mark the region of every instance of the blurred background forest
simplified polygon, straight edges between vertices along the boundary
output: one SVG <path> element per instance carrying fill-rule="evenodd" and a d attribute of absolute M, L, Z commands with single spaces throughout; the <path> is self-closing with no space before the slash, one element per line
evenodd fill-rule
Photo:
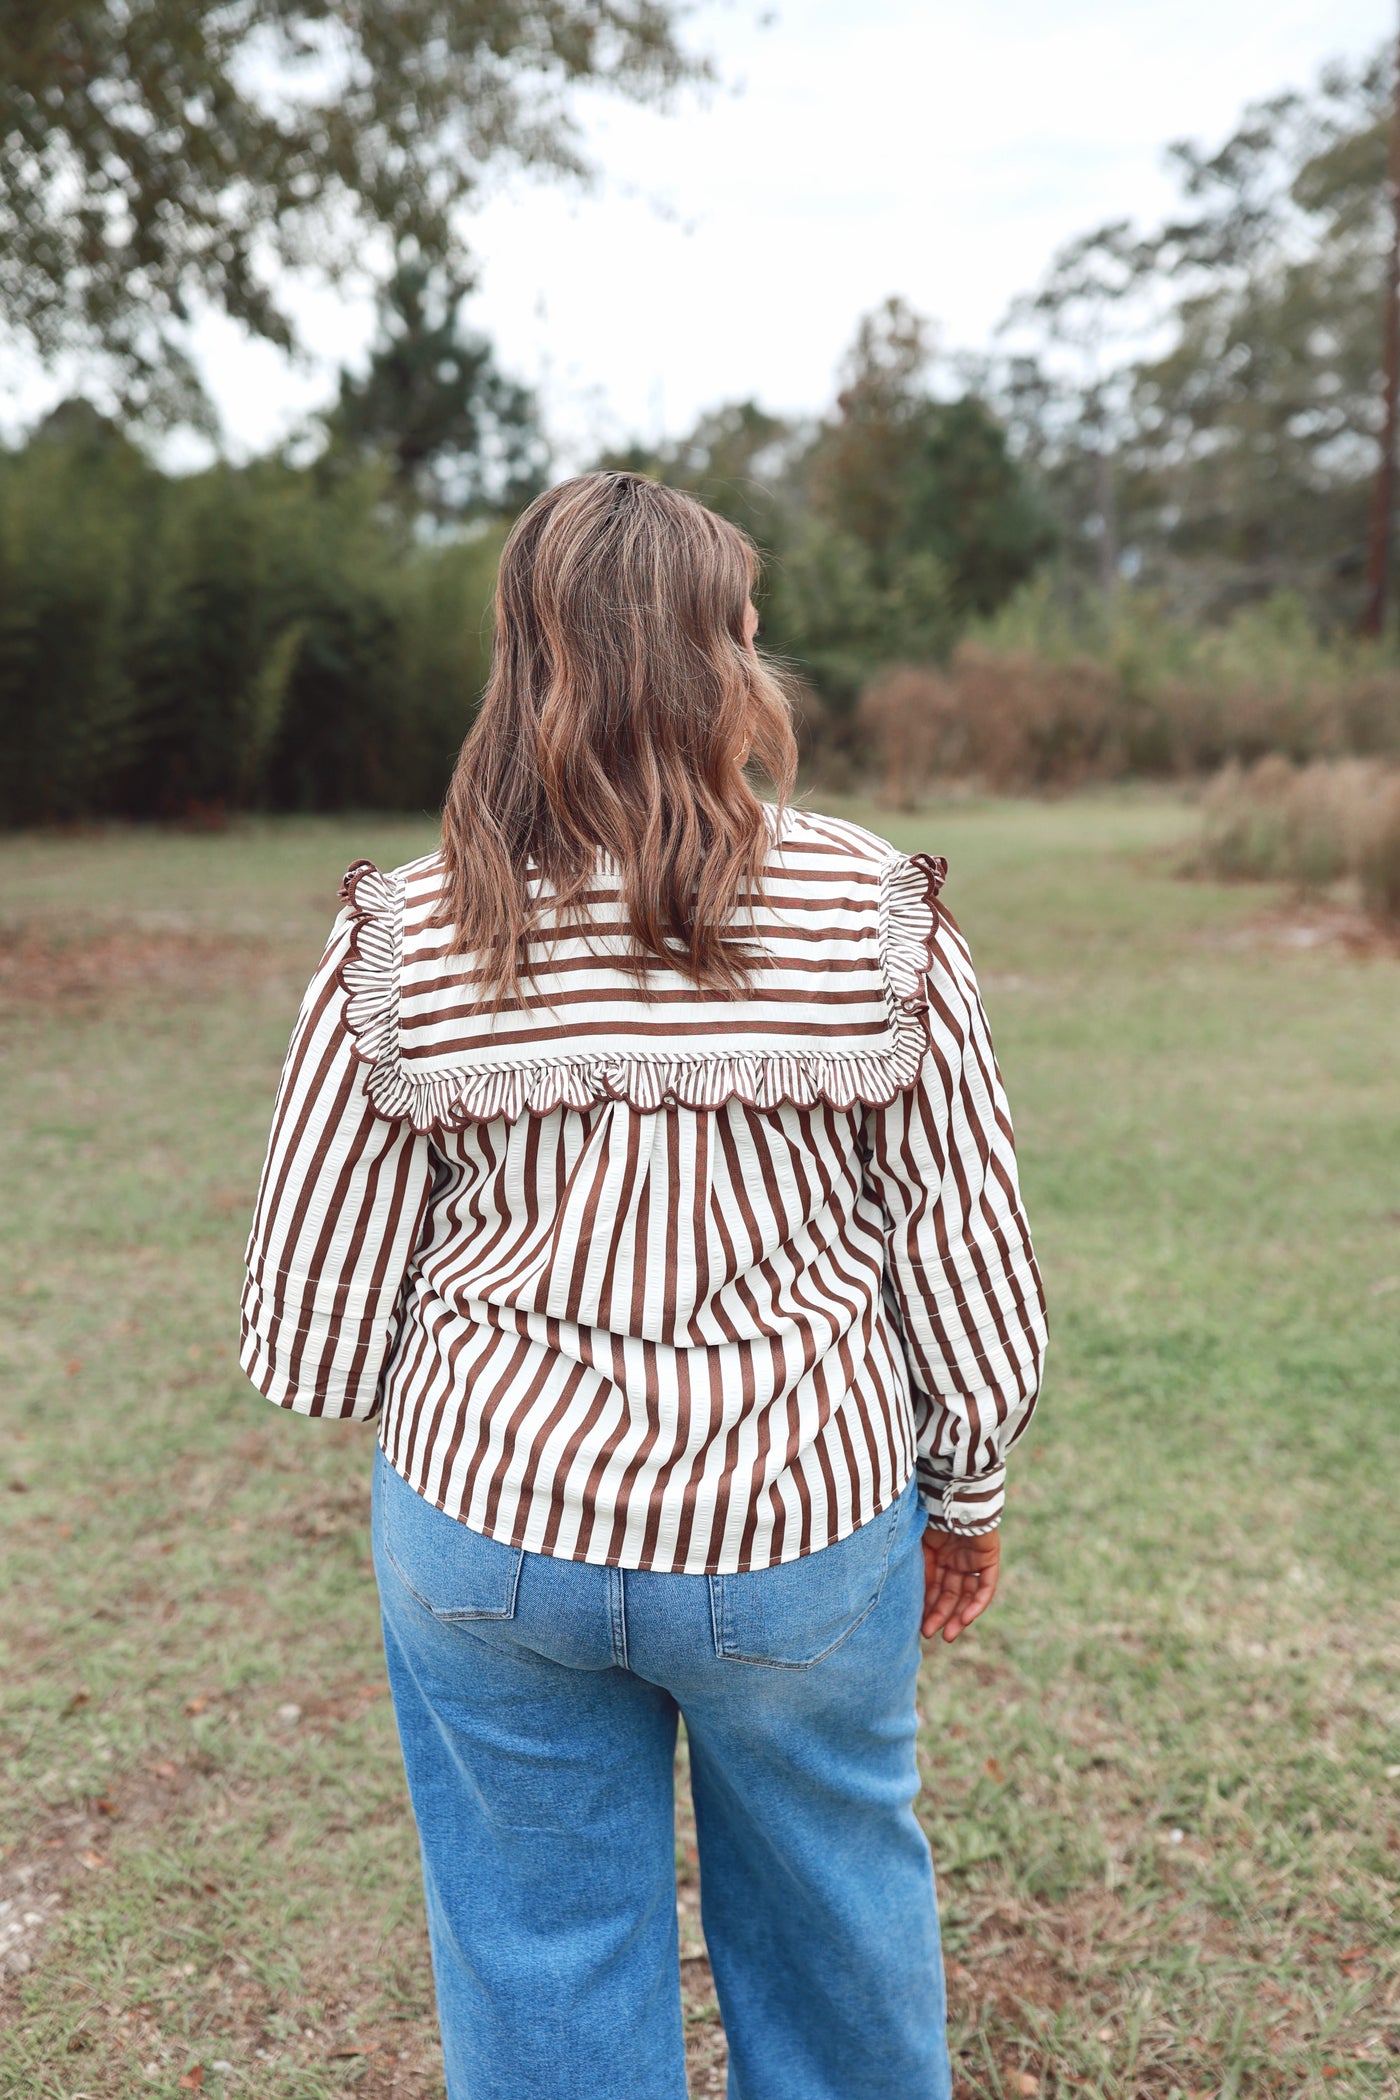
<path fill-rule="evenodd" d="M 98 0 L 61 10 L 40 0 L 0 24 L 0 323 L 41 354 L 87 357 L 102 386 L 65 402 L 0 454 L 0 822 L 435 806 L 485 674 L 495 556 L 512 514 L 557 471 L 538 404 L 464 319 L 473 279 L 462 214 L 484 172 L 501 160 L 568 171 L 578 161 L 566 100 L 581 81 L 652 100 L 700 70 L 664 4 L 439 9 L 426 0 L 356 11 L 249 0 L 220 11 Z M 1386 450 L 1386 311 L 1394 306 L 1393 53 L 1250 106 L 1219 149 L 1171 148 L 1179 209 L 1155 228 L 1111 221 L 1067 245 L 1008 314 L 991 355 L 936 354 L 931 323 L 895 296 L 861 322 L 826 414 L 792 422 L 747 399 L 718 406 L 680 440 L 604 456 L 689 488 L 747 527 L 765 554 L 764 646 L 792 668 L 808 777 L 836 790 L 882 781 L 885 800 L 912 807 L 935 779 L 1034 791 L 1129 775 L 1199 778 L 1229 767 L 1207 835 L 1217 864 L 1324 880 L 1350 868 L 1379 912 L 1400 914 L 1400 658 L 1385 604 L 1393 555 L 1376 503 L 1378 454 Z M 296 335 L 265 261 L 292 275 L 312 257 L 333 278 L 367 242 L 383 260 L 379 338 L 367 370 L 342 372 L 337 399 L 275 455 L 176 475 L 157 462 L 172 428 L 217 432 L 182 330 L 201 302 L 289 349 Z M 325 83 L 330 35 L 354 63 L 332 95 Z"/>

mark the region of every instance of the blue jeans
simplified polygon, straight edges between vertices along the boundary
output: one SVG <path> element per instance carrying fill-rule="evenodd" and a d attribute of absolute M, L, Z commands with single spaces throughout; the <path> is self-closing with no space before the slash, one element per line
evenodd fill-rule
<path fill-rule="evenodd" d="M 622 1571 L 541 1556 L 494 1542 L 433 1509 L 377 1455 L 372 1535 L 389 1672 L 421 1850 L 449 2100 L 685 2100 L 674 1864 L 673 1773 L 678 1714 L 687 1728 L 700 1861 L 702 1919 L 729 2048 L 729 2100 L 947 2100 L 950 2090 L 940 1945 L 930 1851 L 913 1812 L 923 1515 L 913 1488 L 845 1541 L 769 1571 L 713 1577 Z"/>

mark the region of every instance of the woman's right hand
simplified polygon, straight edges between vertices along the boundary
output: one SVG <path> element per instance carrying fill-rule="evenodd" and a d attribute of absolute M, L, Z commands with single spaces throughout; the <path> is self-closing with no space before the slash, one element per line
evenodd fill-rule
<path fill-rule="evenodd" d="M 928 1524 L 923 1535 L 925 1590 L 921 1628 L 924 1638 L 930 1639 L 941 1630 L 944 1641 L 951 1643 L 991 1604 L 999 1577 L 1000 1537 L 999 1529 L 973 1536 L 940 1531 Z"/>

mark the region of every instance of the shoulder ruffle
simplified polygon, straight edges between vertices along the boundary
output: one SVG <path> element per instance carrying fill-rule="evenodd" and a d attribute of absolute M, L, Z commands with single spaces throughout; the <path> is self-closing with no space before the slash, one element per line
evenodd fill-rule
<path fill-rule="evenodd" d="M 919 853 L 911 856 L 896 854 L 882 867 L 879 912 L 881 950 L 889 995 L 903 1013 L 925 1014 L 928 1010 L 927 981 L 940 914 L 936 901 L 946 879 L 948 866 L 945 856 Z"/>
<path fill-rule="evenodd" d="M 937 900 L 948 870 L 943 856 L 892 854 L 882 867 L 878 908 L 880 944 L 894 1045 L 883 1052 L 780 1055 L 759 1052 L 668 1057 L 646 1052 L 543 1057 L 428 1073 L 414 1073 L 401 1058 L 399 1018 L 405 896 L 403 881 L 363 860 L 350 866 L 339 893 L 351 919 L 351 936 L 340 972 L 345 1026 L 357 1056 L 370 1068 L 366 1083 L 369 1099 L 386 1120 L 407 1120 L 417 1132 L 458 1130 L 468 1123 L 624 1102 L 639 1113 L 669 1107 L 714 1108 L 733 1098 L 755 1108 L 886 1106 L 916 1081 L 928 1043 L 928 976 L 941 916 Z"/>

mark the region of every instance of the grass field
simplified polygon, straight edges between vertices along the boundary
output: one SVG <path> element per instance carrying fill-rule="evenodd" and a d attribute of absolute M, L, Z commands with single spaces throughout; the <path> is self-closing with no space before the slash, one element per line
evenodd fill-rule
<path fill-rule="evenodd" d="M 1179 880 L 1173 865 L 1196 820 L 1179 801 L 1129 793 L 1037 805 L 983 803 L 874 823 L 953 862 L 947 897 L 972 939 L 1019 1127 L 1025 1185 L 1053 1310 L 1051 1378 L 1010 1491 L 1003 1598 L 970 1636 L 926 1664 L 923 1806 L 940 1874 L 961 2095 L 1400 2095 L 1396 1883 L 1400 1875 L 1400 958 L 1296 941 L 1274 893 Z M 0 842 L 3 1135 L 3 1703 L 0 1707 L 0 2094 L 7 2100 L 97 2100 L 198 2090 L 270 2100 L 441 2094 L 415 1852 L 383 1677 L 366 1534 L 369 1429 L 281 1417 L 241 1383 L 234 1358 L 239 1263 L 281 1052 L 345 862 L 364 853 L 387 865 L 424 848 L 429 827 L 373 820 L 252 825 L 220 835 L 15 836 Z M 696 1933 L 693 1845 L 679 1830 L 694 2093 L 720 2092 L 723 2047 Z"/>

